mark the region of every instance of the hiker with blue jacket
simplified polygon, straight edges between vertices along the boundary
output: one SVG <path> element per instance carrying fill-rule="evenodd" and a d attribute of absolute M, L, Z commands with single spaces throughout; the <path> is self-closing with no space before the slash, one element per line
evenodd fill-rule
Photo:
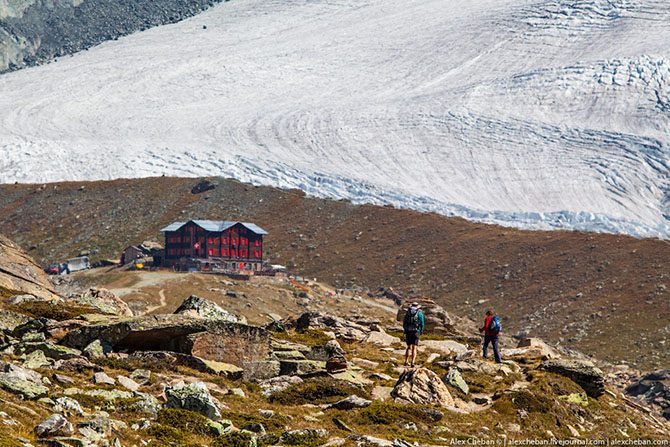
<path fill-rule="evenodd" d="M 423 313 L 420 309 L 421 306 L 416 302 L 413 302 L 409 307 L 404 317 L 403 324 L 403 329 L 407 346 L 405 356 L 404 366 L 408 366 L 408 361 L 411 355 L 411 361 L 410 366 L 414 368 L 416 356 L 416 348 L 419 343 L 420 336 L 423 332 L 425 327 L 425 321 Z"/>
<path fill-rule="evenodd" d="M 489 308 L 486 313 L 484 324 L 484 326 L 478 330 L 484 333 L 483 356 L 486 360 L 488 352 L 488 345 L 492 344 L 494 353 L 495 363 L 502 363 L 499 348 L 499 334 L 501 330 L 501 324 L 499 316 L 496 315 L 493 308 Z"/>

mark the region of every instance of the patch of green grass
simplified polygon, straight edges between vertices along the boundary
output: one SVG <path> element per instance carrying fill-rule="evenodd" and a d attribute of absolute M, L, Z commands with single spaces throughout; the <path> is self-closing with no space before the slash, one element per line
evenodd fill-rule
<path fill-rule="evenodd" d="M 10 310 L 35 318 L 42 317 L 59 321 L 74 319 L 85 314 L 100 314 L 99 310 L 89 306 L 78 305 L 70 303 L 61 303 L 57 305 L 47 302 L 36 301 L 32 302 L 25 302 L 13 305 L 5 306 Z"/>
<path fill-rule="evenodd" d="M 289 421 L 287 417 L 279 414 L 275 414 L 270 418 L 265 418 L 255 414 L 239 412 L 231 410 L 225 410 L 221 412 L 222 419 L 230 419 L 235 427 L 243 427 L 247 425 L 259 423 L 263 425 L 268 432 L 280 431 L 284 430 Z"/>
<path fill-rule="evenodd" d="M 159 411 L 156 421 L 159 424 L 171 427 L 187 433 L 206 436 L 218 436 L 218 434 L 212 426 L 207 418 L 201 414 L 186 410 L 178 409 L 163 409 Z"/>
<path fill-rule="evenodd" d="M 136 397 L 130 398 L 123 398 L 114 400 L 113 404 L 115 413 L 138 413 L 139 409 L 137 403 L 141 401 L 141 399 Z"/>
<path fill-rule="evenodd" d="M 14 438 L 2 433 L 0 433 L 0 447 L 20 447 L 23 445 L 14 439 Z M 0 289 L 0 293 L 2 292 Z"/>
<path fill-rule="evenodd" d="M 180 430 L 172 427 L 159 424 L 152 424 L 147 431 L 147 435 L 154 437 L 156 440 L 161 441 L 169 445 L 173 444 L 180 445 L 185 445 L 185 437 L 184 433 Z"/>
<path fill-rule="evenodd" d="M 317 378 L 292 385 L 285 389 L 274 394 L 270 398 L 270 402 L 286 405 L 299 405 L 309 403 L 329 403 L 339 398 L 343 398 L 355 394 L 361 397 L 369 397 L 368 391 L 358 387 L 348 382 L 329 378 Z"/>
<path fill-rule="evenodd" d="M 21 292 L 13 290 L 0 286 L 0 298 L 5 299 L 5 298 L 9 298 L 16 295 L 20 295 L 22 293 Z"/>
<path fill-rule="evenodd" d="M 519 390 L 502 396 L 493 403 L 493 408 L 500 413 L 509 415 L 516 414 L 516 410 L 524 410 L 530 413 L 549 413 L 552 409 L 552 401 L 545 397 L 526 390 Z"/>
<path fill-rule="evenodd" d="M 522 379 L 521 374 L 514 373 L 507 376 L 501 375 L 504 379 L 497 381 L 494 380 L 492 375 L 479 372 L 468 371 L 466 370 L 461 372 L 463 378 L 469 386 L 471 392 L 476 393 L 491 393 L 508 388 L 515 382 Z"/>
<path fill-rule="evenodd" d="M 282 441 L 283 445 L 293 446 L 308 447 L 316 447 L 321 445 L 326 442 L 327 438 L 322 436 L 318 436 L 317 433 L 312 432 L 302 433 L 289 433 L 282 434 Z"/>
<path fill-rule="evenodd" d="M 324 345 L 331 340 L 323 331 L 315 329 L 307 329 L 303 331 L 298 331 L 276 332 L 272 335 L 279 340 L 287 340 L 292 342 L 310 346 Z"/>
<path fill-rule="evenodd" d="M 214 447 L 254 447 L 255 445 L 253 438 L 250 434 L 243 432 L 230 432 L 232 433 L 225 434 L 216 439 L 211 445 Z"/>
<path fill-rule="evenodd" d="M 356 419 L 358 423 L 366 425 L 370 424 L 377 425 L 389 425 L 401 422 L 409 422 L 422 423 L 428 421 L 433 422 L 437 422 L 441 420 L 443 416 L 442 412 L 436 411 L 430 407 L 423 406 L 399 404 L 391 401 L 374 401 L 371 405 L 361 410 Z"/>
<path fill-rule="evenodd" d="M 83 407 L 91 409 L 98 408 L 98 407 L 102 408 L 108 401 L 104 397 L 100 396 L 94 396 L 86 394 L 75 394 L 68 397 L 70 397 L 78 402 Z"/>

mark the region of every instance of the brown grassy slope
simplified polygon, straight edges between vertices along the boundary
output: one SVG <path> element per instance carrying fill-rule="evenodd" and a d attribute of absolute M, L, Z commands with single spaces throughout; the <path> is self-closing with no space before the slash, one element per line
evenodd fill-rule
<path fill-rule="evenodd" d="M 629 360 L 646 369 L 670 365 L 670 243 L 656 240 L 640 240 L 628 237 L 571 232 L 530 232 L 473 223 L 460 219 L 382 207 L 353 205 L 348 202 L 307 198 L 300 192 L 252 186 L 224 179 L 216 190 L 193 196 L 190 191 L 195 179 L 155 178 L 104 182 L 0 186 L 0 230 L 30 250 L 30 254 L 43 261 L 74 255 L 81 250 L 98 248 L 100 257 L 116 256 L 124 246 L 158 236 L 158 229 L 174 220 L 196 218 L 252 220 L 270 231 L 266 253 L 273 262 L 295 264 L 300 272 L 340 286 L 357 285 L 373 288 L 389 286 L 414 294 L 431 295 L 453 312 L 478 318 L 489 304 L 495 305 L 501 315 L 509 317 L 504 323 L 507 334 L 526 328 L 531 333 L 614 361 Z"/>

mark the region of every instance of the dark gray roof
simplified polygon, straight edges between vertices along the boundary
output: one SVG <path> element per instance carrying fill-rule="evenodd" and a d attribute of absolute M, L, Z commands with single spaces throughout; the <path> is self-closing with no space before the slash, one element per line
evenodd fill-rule
<path fill-rule="evenodd" d="M 193 223 L 208 231 L 215 232 L 221 232 L 239 223 L 254 233 L 262 235 L 268 234 L 267 232 L 255 224 L 246 222 L 230 221 L 197 220 L 192 220 Z M 174 222 L 160 231 L 163 232 L 169 232 L 176 231 L 189 222 Z"/>

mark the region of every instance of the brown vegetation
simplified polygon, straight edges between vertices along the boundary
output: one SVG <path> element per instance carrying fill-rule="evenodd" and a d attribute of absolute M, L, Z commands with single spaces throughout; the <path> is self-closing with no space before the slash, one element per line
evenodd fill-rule
<path fill-rule="evenodd" d="M 156 178 L 105 182 L 38 185 L 6 185 L 0 187 L 0 230 L 27 248 L 42 262 L 77 255 L 79 251 L 97 249 L 96 258 L 117 257 L 123 246 L 160 236 L 158 229 L 173 221 L 191 218 L 236 219 L 256 222 L 269 231 L 267 255 L 272 262 L 295 266 L 295 270 L 341 287 L 360 286 L 371 289 L 392 286 L 408 295 L 431 295 L 451 312 L 478 318 L 486 306 L 494 305 L 506 319 L 503 323 L 507 335 L 520 330 L 611 360 L 628 360 L 643 368 L 656 368 L 669 363 L 670 352 L 662 343 L 670 340 L 668 293 L 670 278 L 670 244 L 664 241 L 635 239 L 623 236 L 565 232 L 531 232 L 467 222 L 460 219 L 385 207 L 359 206 L 347 202 L 307 198 L 302 192 L 251 186 L 234 181 L 221 181 L 218 189 L 197 195 L 190 194 L 195 179 Z"/>

